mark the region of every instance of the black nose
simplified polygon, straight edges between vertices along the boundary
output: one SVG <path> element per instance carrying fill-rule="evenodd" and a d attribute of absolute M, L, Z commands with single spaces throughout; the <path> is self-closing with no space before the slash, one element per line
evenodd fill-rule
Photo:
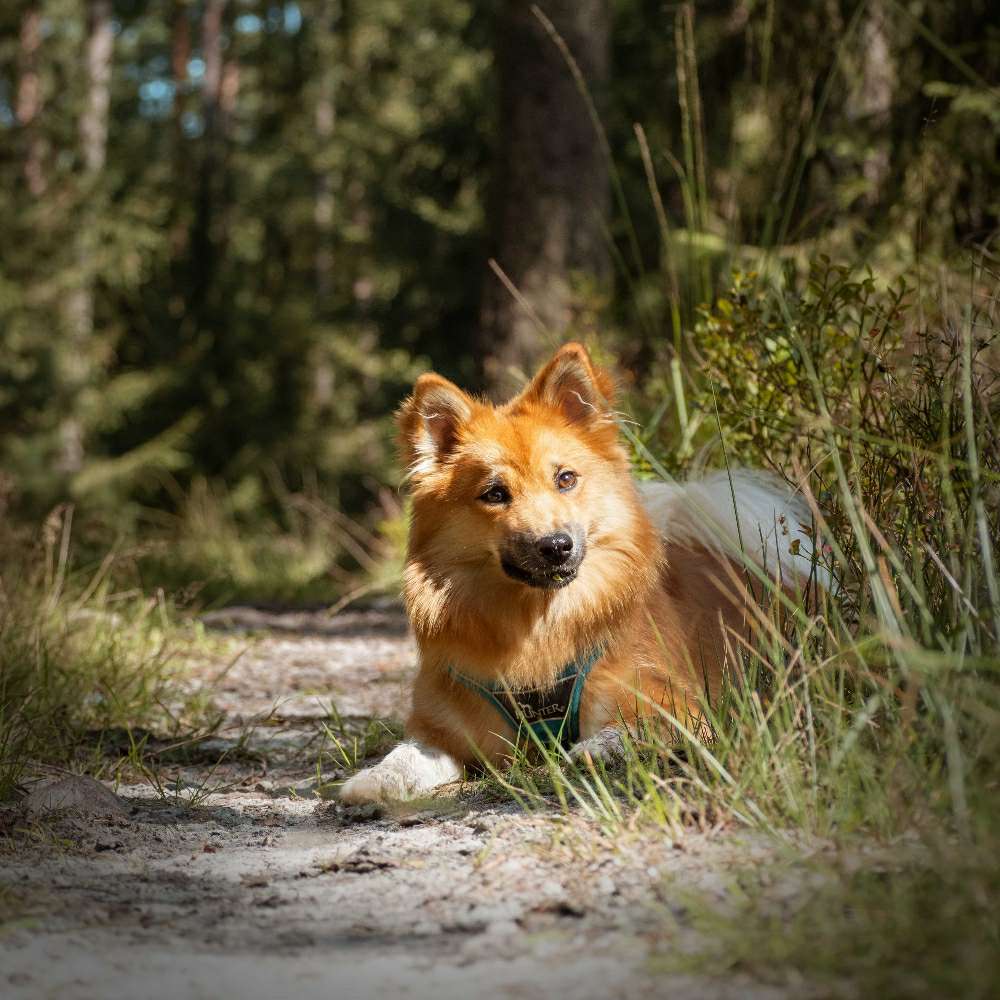
<path fill-rule="evenodd" d="M 573 549 L 573 540 L 566 532 L 559 532 L 542 537 L 537 543 L 537 549 L 544 559 L 552 565 L 561 565 L 567 561 Z"/>

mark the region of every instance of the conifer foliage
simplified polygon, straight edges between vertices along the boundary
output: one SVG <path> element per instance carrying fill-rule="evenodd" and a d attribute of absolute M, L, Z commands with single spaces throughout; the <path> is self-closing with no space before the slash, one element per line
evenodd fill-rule
<path fill-rule="evenodd" d="M 10 0 L 0 9 L 0 492 L 33 516 L 67 500 L 103 509 L 168 506 L 199 480 L 221 483 L 252 510 L 271 483 L 312 484 L 343 509 L 360 509 L 393 476 L 390 414 L 416 373 L 429 365 L 467 384 L 504 388 L 559 338 L 596 331 L 633 371 L 679 347 L 736 266 L 773 252 L 808 273 L 808 257 L 819 251 L 897 273 L 991 246 L 1000 216 L 997 179 L 1000 43 L 990 0 L 970 0 L 957 18 L 949 5 L 843 0 L 789 4 L 732 0 L 704 3 L 423 0 Z"/>

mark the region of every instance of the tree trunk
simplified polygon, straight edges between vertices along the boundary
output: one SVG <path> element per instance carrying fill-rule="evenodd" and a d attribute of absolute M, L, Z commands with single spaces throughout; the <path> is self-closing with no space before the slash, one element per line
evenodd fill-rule
<path fill-rule="evenodd" d="M 43 105 L 42 89 L 37 57 L 41 42 L 41 12 L 37 6 L 29 6 L 22 15 L 19 43 L 19 70 L 15 112 L 18 122 L 23 129 L 24 141 L 23 173 L 29 191 L 36 198 L 44 194 L 47 185 L 44 170 L 45 148 L 44 139 L 38 129 L 37 120 Z"/>
<path fill-rule="evenodd" d="M 887 23 L 887 13 L 882 0 L 869 0 L 861 33 L 862 61 L 859 98 L 857 102 L 858 114 L 864 121 L 868 134 L 867 148 L 862 165 L 863 174 L 868 184 L 864 200 L 869 208 L 879 204 L 890 171 L 891 136 L 890 131 L 892 104 L 896 80 L 895 69 L 890 46 L 890 27 Z"/>
<path fill-rule="evenodd" d="M 190 11 L 190 0 L 173 0 L 171 30 L 171 71 L 173 90 L 171 113 L 172 135 L 172 170 L 176 194 L 172 197 L 169 241 L 174 272 L 187 251 L 190 232 L 190 222 L 186 201 L 190 188 L 190 149 L 184 133 L 184 124 L 189 105 L 189 69 L 192 53 L 192 37 Z"/>
<path fill-rule="evenodd" d="M 87 27 L 85 56 L 86 78 L 84 102 L 79 124 L 79 136 L 83 173 L 79 232 L 77 238 L 75 281 L 64 302 L 67 339 L 61 358 L 64 386 L 67 396 L 60 432 L 58 467 L 64 474 L 71 475 L 81 470 L 84 457 L 84 430 L 79 399 L 89 380 L 94 318 L 93 286 L 94 270 L 94 244 L 93 223 L 96 212 L 93 188 L 103 169 L 106 158 L 113 45 L 112 0 L 89 0 L 87 7 Z"/>
<path fill-rule="evenodd" d="M 175 89 L 173 107 L 175 121 L 182 107 L 180 92 L 186 85 L 189 77 L 188 70 L 191 54 L 191 33 L 188 12 L 188 0 L 174 0 L 171 34 L 171 62 L 172 76 Z"/>
<path fill-rule="evenodd" d="M 539 331 L 540 324 L 553 340 L 564 336 L 573 319 L 574 284 L 608 280 L 609 254 L 605 232 L 609 189 L 608 166 L 583 95 L 563 54 L 527 0 L 506 0 L 499 18 L 496 52 L 500 91 L 499 150 L 491 216 L 494 259 L 525 302 L 519 303 L 502 281 L 491 273 L 484 289 L 480 321 L 484 375 L 492 390 L 505 390 L 532 367 L 541 351 L 552 346 Z M 542 11 L 570 52 L 598 109 L 608 80 L 610 18 L 608 0 L 542 0 Z"/>
<path fill-rule="evenodd" d="M 314 211 L 315 242 L 314 265 L 316 302 L 315 315 L 322 321 L 328 319 L 332 309 L 334 292 L 335 185 L 331 172 L 331 149 L 335 133 L 337 110 L 337 86 L 343 70 L 342 62 L 344 55 L 339 36 L 342 31 L 342 0 L 322 0 L 317 19 L 316 50 L 319 64 L 313 113 L 316 138 Z M 335 371 L 327 347 L 321 343 L 316 345 L 313 360 L 312 391 L 314 409 L 320 413 L 326 413 L 333 402 L 335 391 Z"/>
<path fill-rule="evenodd" d="M 206 0 L 201 21 L 201 51 L 204 67 L 202 98 L 203 136 L 201 142 L 203 154 L 199 170 L 197 201 L 191 244 L 191 261 L 193 272 L 190 312 L 200 315 L 215 279 L 225 235 L 225 220 L 222 210 L 223 194 L 226 186 L 224 142 L 228 115 L 235 100 L 238 74 L 234 63 L 224 63 L 222 47 L 223 23 L 227 0 Z"/>
<path fill-rule="evenodd" d="M 338 51 L 335 43 L 340 2 L 336 0 L 323 0 L 318 18 L 317 50 L 320 62 L 314 110 L 314 121 L 317 144 L 316 182 L 314 208 L 314 220 L 316 231 L 315 273 L 318 311 L 322 314 L 329 309 L 333 280 L 333 260 L 332 245 L 335 202 L 333 180 L 330 175 L 329 147 L 334 135 L 336 120 L 336 88 L 340 68 L 337 64 Z"/>
<path fill-rule="evenodd" d="M 84 109 L 80 123 L 81 146 L 85 169 L 89 175 L 97 175 L 105 165 L 110 99 L 111 63 L 113 50 L 112 5 L 111 0 L 90 0 L 88 7 L 88 32 L 86 56 L 87 80 L 87 91 Z"/>
<path fill-rule="evenodd" d="M 226 5 L 226 0 L 206 0 L 202 21 L 202 55 L 204 66 L 204 84 L 203 95 L 206 117 L 214 117 L 219 101 L 222 77 L 222 20 Z M 209 131 L 207 122 L 205 131 Z"/>
<path fill-rule="evenodd" d="M 178 158 L 178 165 L 183 166 L 182 159 L 184 120 L 185 114 L 188 109 L 189 69 L 192 53 L 192 40 L 190 12 L 190 0 L 173 0 L 171 32 L 171 70 L 173 89 L 173 95 L 171 113 L 175 151 Z"/>

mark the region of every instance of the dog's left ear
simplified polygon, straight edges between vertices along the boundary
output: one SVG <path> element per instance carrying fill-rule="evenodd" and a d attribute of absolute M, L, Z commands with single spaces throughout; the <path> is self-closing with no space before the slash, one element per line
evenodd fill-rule
<path fill-rule="evenodd" d="M 560 410 L 569 423 L 584 423 L 609 415 L 614 394 L 614 382 L 605 371 L 594 365 L 586 349 L 580 344 L 571 342 L 563 346 L 539 372 L 516 401 L 544 403 Z"/>

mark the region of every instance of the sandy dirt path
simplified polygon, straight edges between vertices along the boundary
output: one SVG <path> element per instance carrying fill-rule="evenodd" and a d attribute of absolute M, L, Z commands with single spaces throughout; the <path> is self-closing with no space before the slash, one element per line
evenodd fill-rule
<path fill-rule="evenodd" d="M 241 609 L 212 616 L 211 626 L 229 630 L 246 648 L 233 665 L 203 664 L 195 672 L 196 683 L 211 683 L 227 722 L 221 734 L 166 771 L 172 783 L 161 795 L 148 783 L 120 785 L 110 806 L 83 793 L 79 807 L 48 813 L 20 805 L 0 809 L 0 915 L 0 994 L 9 998 L 255 998 L 498 997 L 778 997 L 792 994 L 735 975 L 679 974 L 677 959 L 692 944 L 682 901 L 687 891 L 726 896 L 732 867 L 766 859 L 772 848 L 747 834 L 690 832 L 677 841 L 662 833 L 610 838 L 582 818 L 551 813 L 529 814 L 473 786 L 453 788 L 431 802 L 389 813 L 344 808 L 327 794 L 326 782 L 341 775 L 319 728 L 334 716 L 341 735 L 362 732 L 372 718 L 400 718 L 416 654 L 400 611 L 389 608 L 344 614 L 331 621 L 315 614 L 267 614 Z"/>

